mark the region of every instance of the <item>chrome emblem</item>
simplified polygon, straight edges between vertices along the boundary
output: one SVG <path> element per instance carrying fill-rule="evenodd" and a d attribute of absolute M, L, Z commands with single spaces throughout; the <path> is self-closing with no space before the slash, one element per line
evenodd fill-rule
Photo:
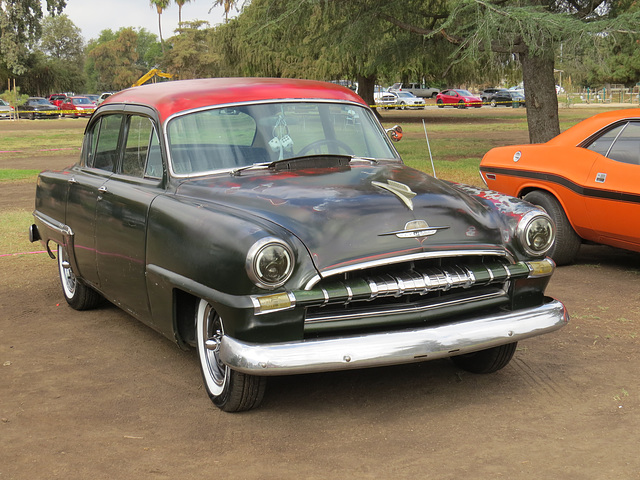
<path fill-rule="evenodd" d="M 520 159 L 522 155 L 522 153 L 521 151 L 517 151 L 514 155 L 513 157 L 513 161 L 516 162 L 518 162 Z"/>
<path fill-rule="evenodd" d="M 450 226 L 437 226 L 435 227 L 429 226 L 427 222 L 423 220 L 413 220 L 406 223 L 405 228 L 402 230 L 395 231 L 378 234 L 381 236 L 395 235 L 399 238 L 421 238 L 431 236 L 437 233 L 438 230 L 442 230 L 450 228 Z"/>
<path fill-rule="evenodd" d="M 413 210 L 413 205 L 412 200 L 417 194 L 411 190 L 409 186 L 392 180 L 388 180 L 387 183 L 373 181 L 372 184 L 373 185 L 386 190 L 392 193 L 398 197 L 410 210 Z"/>

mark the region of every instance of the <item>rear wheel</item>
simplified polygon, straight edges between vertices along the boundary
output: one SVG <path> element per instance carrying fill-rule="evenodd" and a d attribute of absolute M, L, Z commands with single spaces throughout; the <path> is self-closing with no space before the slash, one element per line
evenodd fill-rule
<path fill-rule="evenodd" d="M 490 103 L 492 108 L 493 106 L 494 108 L 497 107 L 497 103 L 496 101 L 492 99 Z"/>
<path fill-rule="evenodd" d="M 546 192 L 540 191 L 533 191 L 524 196 L 525 200 L 543 209 L 553 220 L 556 226 L 556 238 L 554 244 L 548 254 L 558 265 L 564 265 L 572 263 L 578 254 L 581 243 L 581 238 L 577 235 L 561 205 L 554 196 Z"/>
<path fill-rule="evenodd" d="M 266 378 L 244 374 L 231 369 L 220 360 L 220 347 L 224 331 L 223 320 L 206 300 L 200 300 L 196 314 L 196 329 L 198 354 L 205 387 L 210 398 L 217 407 L 226 412 L 237 412 L 249 410 L 258 407 L 263 398 L 266 386 Z"/>
<path fill-rule="evenodd" d="M 451 357 L 451 359 L 456 366 L 472 373 L 485 374 L 495 372 L 503 368 L 509 363 L 513 356 L 517 346 L 517 342 L 511 343 L 467 354 Z"/>
<path fill-rule="evenodd" d="M 438 99 L 436 103 L 437 103 L 438 108 L 444 108 L 444 105 L 442 100 L 440 99 Z"/>
<path fill-rule="evenodd" d="M 70 306 L 76 310 L 85 310 L 93 308 L 102 301 L 102 297 L 96 291 L 85 285 L 78 279 L 72 270 L 69 263 L 67 254 L 62 246 L 58 244 L 57 251 L 59 274 L 64 295 L 67 302 Z"/>

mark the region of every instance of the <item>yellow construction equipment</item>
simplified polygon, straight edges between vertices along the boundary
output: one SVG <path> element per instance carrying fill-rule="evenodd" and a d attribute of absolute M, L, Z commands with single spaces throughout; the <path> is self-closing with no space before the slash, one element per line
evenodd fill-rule
<path fill-rule="evenodd" d="M 143 84 L 155 76 L 164 78 L 171 79 L 175 77 L 175 75 L 163 72 L 159 69 L 155 68 L 150 70 L 136 81 L 132 86 L 133 87 L 138 86 Z"/>

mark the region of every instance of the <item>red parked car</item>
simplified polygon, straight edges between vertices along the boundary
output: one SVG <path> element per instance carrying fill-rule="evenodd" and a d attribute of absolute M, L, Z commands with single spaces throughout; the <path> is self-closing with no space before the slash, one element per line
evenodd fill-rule
<path fill-rule="evenodd" d="M 96 110 L 96 106 L 89 98 L 81 96 L 76 96 L 74 97 L 67 97 L 66 101 L 60 105 L 61 114 L 63 117 L 67 115 L 74 117 L 89 116 Z"/>
<path fill-rule="evenodd" d="M 54 105 L 59 108 L 61 104 L 65 102 L 68 98 L 67 95 L 63 94 L 53 94 L 46 98 L 52 105 Z"/>
<path fill-rule="evenodd" d="M 445 106 L 451 106 L 459 108 L 464 108 L 472 106 L 479 109 L 482 105 L 482 99 L 470 93 L 469 91 L 461 89 L 449 89 L 443 91 L 437 95 L 436 99 L 437 107 L 442 108 Z"/>

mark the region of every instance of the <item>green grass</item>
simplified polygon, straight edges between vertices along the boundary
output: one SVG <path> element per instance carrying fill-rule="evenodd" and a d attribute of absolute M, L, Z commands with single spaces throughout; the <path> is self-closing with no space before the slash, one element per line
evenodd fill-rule
<path fill-rule="evenodd" d="M 33 218 L 31 212 L 25 210 L 18 209 L 0 212 L 0 223 L 3 227 L 0 230 L 0 255 L 37 250 L 41 250 L 41 244 L 31 244 L 28 239 L 28 228 L 33 222 Z"/>
<path fill-rule="evenodd" d="M 31 179 L 35 180 L 40 170 L 27 170 L 5 169 L 0 169 L 0 182 L 14 181 L 31 180 Z"/>

